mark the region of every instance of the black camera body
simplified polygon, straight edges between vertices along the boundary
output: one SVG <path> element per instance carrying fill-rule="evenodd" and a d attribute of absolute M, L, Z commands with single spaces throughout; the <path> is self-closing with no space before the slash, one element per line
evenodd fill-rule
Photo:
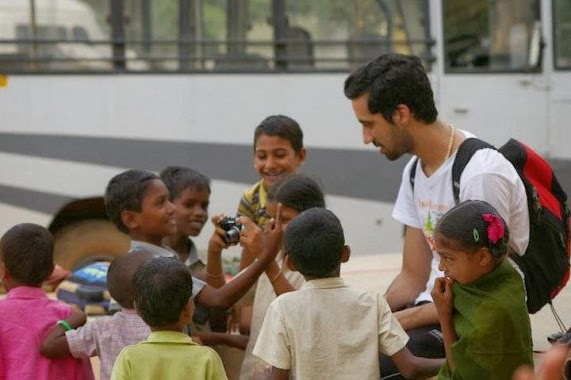
<path fill-rule="evenodd" d="M 238 222 L 237 218 L 231 217 L 225 217 L 217 223 L 222 229 L 226 231 L 223 238 L 224 241 L 229 244 L 234 244 L 240 242 L 240 231 L 245 227 Z"/>

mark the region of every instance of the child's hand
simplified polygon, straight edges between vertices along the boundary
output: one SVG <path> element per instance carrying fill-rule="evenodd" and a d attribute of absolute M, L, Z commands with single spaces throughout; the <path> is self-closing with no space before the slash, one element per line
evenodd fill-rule
<path fill-rule="evenodd" d="M 223 249 L 227 248 L 231 245 L 224 241 L 224 237 L 225 231 L 218 225 L 219 221 L 225 217 L 224 213 L 212 217 L 211 220 L 215 228 L 214 232 L 209 241 L 208 248 L 208 252 L 217 253 L 221 253 Z"/>
<path fill-rule="evenodd" d="M 282 204 L 278 203 L 277 211 L 275 220 L 272 218 L 266 225 L 264 229 L 263 236 L 264 246 L 263 253 L 261 258 L 267 258 L 269 263 L 274 260 L 277 254 L 281 248 L 283 235 L 283 227 L 281 219 L 282 208 Z"/>
<path fill-rule="evenodd" d="M 240 222 L 244 227 L 240 233 L 240 245 L 244 247 L 252 254 L 257 258 L 262 252 L 264 247 L 263 234 L 263 230 L 257 225 L 249 218 L 244 216 L 239 217 Z"/>
<path fill-rule="evenodd" d="M 438 312 L 440 316 L 450 315 L 452 314 L 453 306 L 453 301 L 452 284 L 453 280 L 447 277 L 441 277 L 436 279 L 431 295 Z"/>

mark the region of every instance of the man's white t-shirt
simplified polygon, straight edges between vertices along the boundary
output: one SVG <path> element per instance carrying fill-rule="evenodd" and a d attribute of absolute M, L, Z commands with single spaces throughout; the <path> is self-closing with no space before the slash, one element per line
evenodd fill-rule
<path fill-rule="evenodd" d="M 459 196 L 460 202 L 467 200 L 483 200 L 494 206 L 509 226 L 510 236 L 509 246 L 520 255 L 524 253 L 529 241 L 529 218 L 525 188 L 513 165 L 498 151 L 490 149 L 480 149 L 472 156 L 461 175 Z M 429 177 L 425 176 L 420 159 L 417 166 L 414 189 L 414 195 L 410 182 L 410 169 L 416 157 L 412 157 L 404 169 L 398 196 L 392 214 L 395 219 L 408 226 L 422 229 L 433 254 L 430 275 L 425 291 L 421 293 L 415 302 L 432 301 L 431 293 L 436 277 L 442 277 L 443 273 L 438 270 L 439 257 L 434 250 L 433 231 L 439 219 L 455 205 L 452 187 L 452 167 L 456 156 L 455 152 Z M 475 136 L 467 132 L 460 131 L 468 138 Z"/>

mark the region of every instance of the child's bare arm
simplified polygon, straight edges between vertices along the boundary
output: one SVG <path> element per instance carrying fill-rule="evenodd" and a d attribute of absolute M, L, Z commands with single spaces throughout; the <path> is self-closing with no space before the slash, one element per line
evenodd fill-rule
<path fill-rule="evenodd" d="M 220 226 L 219 228 L 218 223 L 223 216 L 224 215 L 215 215 L 211 220 L 215 227 L 213 234 L 209 241 L 207 262 L 205 271 L 206 273 L 206 280 L 207 284 L 215 288 L 219 288 L 225 285 L 226 281 L 225 281 L 221 258 L 222 251 L 230 245 L 224 241 L 222 237 L 225 231 Z"/>
<path fill-rule="evenodd" d="M 200 292 L 196 297 L 196 301 L 204 305 L 214 307 L 228 307 L 232 305 L 240 299 L 256 281 L 261 274 L 270 263 L 274 261 L 277 254 L 280 248 L 283 232 L 281 222 L 281 207 L 279 206 L 276 220 L 268 222 L 264 231 L 264 245 L 263 252 L 260 257 L 238 276 L 235 277 L 232 281 L 217 289 L 207 285 Z"/>
<path fill-rule="evenodd" d="M 240 242 L 248 251 L 253 253 L 258 257 L 263 251 L 264 246 L 263 241 L 263 232 L 261 228 L 256 225 L 253 221 L 246 217 L 241 217 L 242 224 L 246 227 L 246 231 L 241 234 Z M 296 290 L 282 274 L 282 271 L 274 259 L 267 267 L 265 271 L 277 296 L 278 295 Z"/>
<path fill-rule="evenodd" d="M 278 296 L 285 293 L 294 291 L 296 290 L 287 279 L 283 274 L 277 263 L 274 261 L 266 268 L 265 272 L 270 280 L 272 286 L 276 295 Z"/>
<path fill-rule="evenodd" d="M 414 355 L 405 347 L 391 356 L 391 358 L 403 376 L 408 379 L 414 379 L 419 378 L 423 379 L 428 377 L 435 376 L 438 372 L 440 368 L 444 363 L 446 359 L 434 359 L 418 357 Z"/>
<path fill-rule="evenodd" d="M 245 335 L 234 334 L 214 332 L 194 332 L 193 339 L 195 336 L 199 337 L 203 344 L 209 346 L 219 345 L 223 345 L 240 349 L 245 350 L 249 340 L 249 336 Z"/>
<path fill-rule="evenodd" d="M 63 326 L 56 324 L 50 331 L 44 340 L 41 347 L 41 354 L 44 356 L 52 359 L 70 357 L 71 355 L 65 332 L 66 330 Z M 73 313 L 65 320 L 73 329 L 75 329 L 85 324 L 86 320 L 86 315 L 80 310 L 74 309 Z"/>
<path fill-rule="evenodd" d="M 438 313 L 441 328 L 443 336 L 446 356 L 449 368 L 453 371 L 455 369 L 455 365 L 451 350 L 451 346 L 458 338 L 453 325 L 453 304 L 452 281 L 448 278 L 442 277 L 436 279 L 431 294 Z"/>
<path fill-rule="evenodd" d="M 269 378 L 271 380 L 288 380 L 289 378 L 289 370 L 282 369 L 274 367 L 272 367 L 271 370 Z"/>

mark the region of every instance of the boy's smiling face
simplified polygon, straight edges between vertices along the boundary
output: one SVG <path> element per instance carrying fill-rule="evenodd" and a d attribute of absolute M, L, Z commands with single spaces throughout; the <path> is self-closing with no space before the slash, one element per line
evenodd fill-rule
<path fill-rule="evenodd" d="M 262 134 L 257 138 L 254 155 L 254 165 L 263 181 L 264 186 L 268 188 L 275 183 L 281 178 L 296 171 L 303 163 L 305 159 L 305 148 L 296 153 L 291 144 L 290 141 L 279 136 L 271 136 Z"/>
<path fill-rule="evenodd" d="M 147 189 L 142 200 L 141 212 L 133 212 L 132 229 L 136 229 L 139 235 L 144 236 L 148 242 L 160 245 L 160 242 L 163 237 L 176 233 L 177 229 L 175 217 L 174 213 L 175 209 L 174 205 L 169 200 L 169 193 L 167 188 L 163 182 L 159 179 L 153 179 L 147 182 Z"/>
<path fill-rule="evenodd" d="M 202 190 L 195 187 L 186 187 L 173 201 L 175 208 L 175 216 L 178 232 L 180 234 L 187 236 L 198 236 L 208 218 L 208 210 L 210 193 L 204 189 Z"/>

